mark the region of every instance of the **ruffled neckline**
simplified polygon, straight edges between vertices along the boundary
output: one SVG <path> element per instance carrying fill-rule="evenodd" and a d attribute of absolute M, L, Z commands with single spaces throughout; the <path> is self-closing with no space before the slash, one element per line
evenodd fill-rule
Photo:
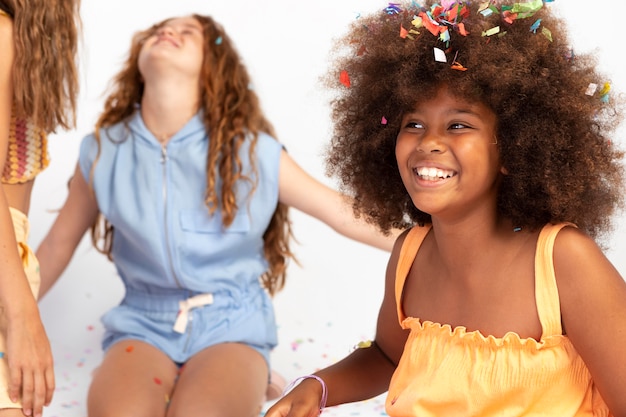
<path fill-rule="evenodd" d="M 412 333 L 415 331 L 426 334 L 430 333 L 451 340 L 455 340 L 463 344 L 480 344 L 488 347 L 499 348 L 507 346 L 528 349 L 537 349 L 561 345 L 566 342 L 569 343 L 569 338 L 563 335 L 554 335 L 542 338 L 539 342 L 532 338 L 521 338 L 517 333 L 512 331 L 508 332 L 502 337 L 496 337 L 492 335 L 485 335 L 479 330 L 468 331 L 465 326 L 459 326 L 453 327 L 448 324 L 442 324 L 426 320 L 423 321 L 418 318 L 408 317 L 402 322 L 403 328 L 410 329 Z"/>

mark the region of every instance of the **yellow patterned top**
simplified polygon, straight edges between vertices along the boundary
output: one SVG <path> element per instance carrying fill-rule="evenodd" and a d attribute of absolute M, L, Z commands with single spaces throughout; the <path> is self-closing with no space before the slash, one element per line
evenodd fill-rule
<path fill-rule="evenodd" d="M 9 139 L 7 157 L 2 175 L 1 182 L 7 184 L 14 184 L 27 182 L 32 179 L 49 165 L 49 159 L 47 145 L 47 135 L 43 130 L 35 126 L 31 121 L 16 117 L 12 114 L 9 129 Z"/>
<path fill-rule="evenodd" d="M 36 127 L 33 123 L 28 120 L 15 117 L 14 111 L 10 121 L 7 157 L 1 179 L 1 183 L 12 184 L 23 183 L 33 179 L 38 174 L 49 165 L 49 160 L 47 148 L 47 135 L 43 130 Z M 7 12 L 0 8 L 0 15 L 11 17 Z"/>

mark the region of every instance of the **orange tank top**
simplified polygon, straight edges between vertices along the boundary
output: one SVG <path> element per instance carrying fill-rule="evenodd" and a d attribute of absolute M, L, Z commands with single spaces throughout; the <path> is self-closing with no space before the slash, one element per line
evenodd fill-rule
<path fill-rule="evenodd" d="M 8 150 L 1 181 L 6 184 L 14 184 L 27 182 L 32 179 L 49 165 L 49 160 L 47 146 L 47 135 L 43 130 L 35 126 L 31 121 L 13 116 L 12 114 L 9 129 L 9 135 Z"/>
<path fill-rule="evenodd" d="M 422 242 L 431 227 L 414 227 L 403 242 L 396 272 L 395 290 L 398 316 L 402 327 L 410 330 L 403 354 L 391 381 L 386 401 L 386 410 L 390 417 L 456 417 L 460 416 L 503 417 L 557 416 L 562 417 L 587 416 L 612 416 L 597 390 L 586 366 L 567 337 L 562 334 L 559 297 L 554 273 L 552 253 L 556 235 L 565 224 L 544 226 L 539 236 L 535 257 L 535 295 L 542 332 L 541 340 L 522 339 L 512 331 L 501 338 L 486 336 L 477 331 L 468 331 L 464 328 L 425 321 L 412 317 L 405 317 L 401 302 L 405 280 Z"/>

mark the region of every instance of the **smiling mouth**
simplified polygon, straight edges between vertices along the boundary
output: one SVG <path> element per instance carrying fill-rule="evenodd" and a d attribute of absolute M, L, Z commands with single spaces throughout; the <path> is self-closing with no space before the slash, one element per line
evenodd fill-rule
<path fill-rule="evenodd" d="M 418 168 L 414 168 L 413 172 L 421 179 L 429 181 L 437 181 L 446 179 L 452 177 L 456 175 L 456 171 L 437 169 L 439 168 L 427 167 L 420 167 Z"/>
<path fill-rule="evenodd" d="M 165 42 L 177 47 L 179 46 L 178 43 L 171 38 L 167 37 L 161 37 L 157 39 L 157 43 Z"/>

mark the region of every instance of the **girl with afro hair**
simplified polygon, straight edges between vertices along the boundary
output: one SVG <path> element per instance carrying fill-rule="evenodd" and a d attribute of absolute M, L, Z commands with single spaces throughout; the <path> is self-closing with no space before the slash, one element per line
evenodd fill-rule
<path fill-rule="evenodd" d="M 621 153 L 612 135 L 622 117 L 623 103 L 610 90 L 606 77 L 597 71 L 594 55 L 573 55 L 564 22 L 558 19 L 546 1 L 520 2 L 475 1 L 414 2 L 406 6 L 393 3 L 383 11 L 358 19 L 342 42 L 328 82 L 339 89 L 333 104 L 334 132 L 327 159 L 329 169 L 354 198 L 354 210 L 382 228 L 409 227 L 397 240 L 387 268 L 385 292 L 378 318 L 375 339 L 332 366 L 295 380 L 300 383 L 268 411 L 267 417 L 317 416 L 325 406 L 366 399 L 387 391 L 386 410 L 389 416 L 625 416 L 626 406 L 626 283 L 601 250 L 600 238 L 610 230 L 612 214 L 623 207 L 624 176 Z"/>

